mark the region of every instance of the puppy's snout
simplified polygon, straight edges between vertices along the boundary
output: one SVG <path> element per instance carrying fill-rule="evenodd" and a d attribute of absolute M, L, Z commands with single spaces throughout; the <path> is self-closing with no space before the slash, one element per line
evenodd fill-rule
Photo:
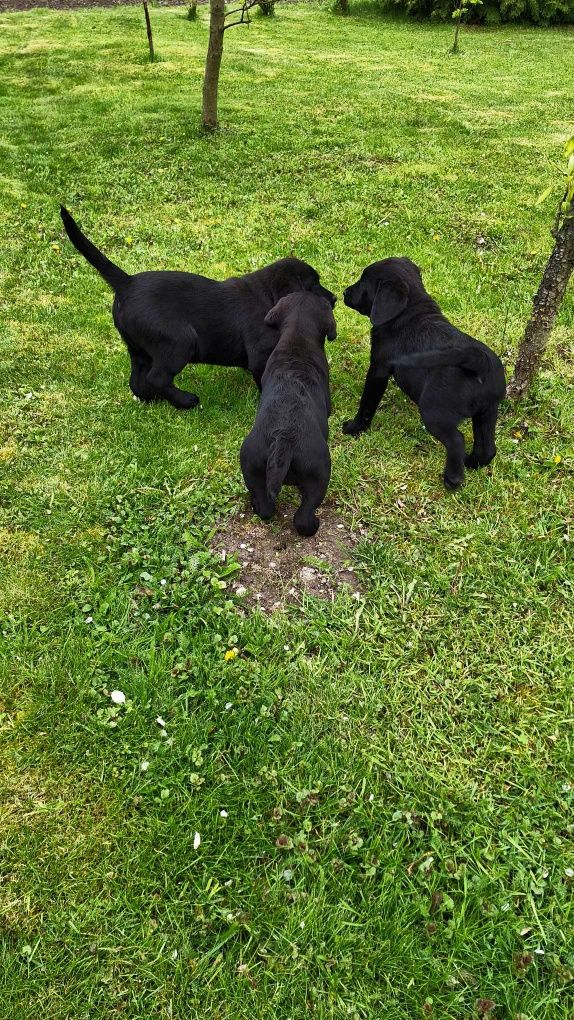
<path fill-rule="evenodd" d="M 350 302 L 351 298 L 351 294 L 352 288 L 348 287 L 344 290 L 343 295 L 344 303 L 348 306 Z"/>

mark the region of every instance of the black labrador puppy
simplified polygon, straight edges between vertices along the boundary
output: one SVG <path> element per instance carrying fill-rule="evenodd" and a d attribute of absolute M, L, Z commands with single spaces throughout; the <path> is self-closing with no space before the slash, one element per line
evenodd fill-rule
<path fill-rule="evenodd" d="M 447 454 L 443 478 L 446 488 L 457 489 L 464 481 L 464 467 L 475 469 L 489 464 L 495 456 L 495 428 L 499 404 L 505 392 L 505 376 L 501 360 L 487 346 L 459 330 L 449 322 L 424 287 L 419 267 L 407 258 L 388 258 L 367 266 L 358 281 L 344 291 L 344 304 L 371 319 L 371 360 L 356 417 L 342 425 L 345 433 L 355 435 L 367 430 L 392 374 L 399 387 L 418 405 L 422 421 L 429 432 L 445 446 Z M 472 451 L 465 457 L 465 442 L 457 426 L 467 418 L 472 418 L 474 442 Z"/>
<path fill-rule="evenodd" d="M 174 377 L 189 363 L 203 363 L 244 368 L 250 371 L 259 387 L 268 357 L 277 342 L 277 332 L 265 324 L 265 316 L 281 297 L 294 291 L 306 290 L 323 296 L 333 305 L 335 296 L 320 285 L 319 275 L 313 267 L 296 258 L 285 258 L 254 272 L 220 282 L 198 275 L 182 272 L 143 272 L 131 276 L 111 262 L 81 231 L 68 211 L 62 207 L 61 215 L 66 232 L 72 243 L 112 288 L 115 294 L 112 310 L 114 324 L 127 346 L 131 362 L 130 387 L 135 396 L 146 402 L 164 398 L 177 408 L 188 409 L 199 404 L 199 397 L 174 386 Z"/>
<path fill-rule="evenodd" d="M 324 349 L 324 339 L 336 339 L 336 326 L 331 303 L 314 294 L 294 293 L 281 299 L 265 318 L 267 325 L 278 331 L 278 341 L 268 361 L 262 380 L 262 393 L 254 426 L 242 444 L 240 458 L 242 473 L 251 497 L 253 510 L 265 521 L 273 515 L 277 496 L 284 483 L 297 486 L 303 500 L 294 516 L 294 525 L 299 534 L 309 537 L 315 534 L 320 524 L 315 512 L 323 500 L 330 480 L 331 464 L 328 442 L 328 420 L 331 410 L 328 365 Z"/>

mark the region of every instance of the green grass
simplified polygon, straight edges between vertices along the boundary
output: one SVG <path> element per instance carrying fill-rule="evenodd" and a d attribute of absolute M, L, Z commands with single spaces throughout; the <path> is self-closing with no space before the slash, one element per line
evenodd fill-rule
<path fill-rule="evenodd" d="M 256 409 L 256 392 L 245 373 L 205 367 L 185 370 L 184 381 L 202 396 L 203 409 L 187 414 L 130 400 L 127 357 L 111 323 L 107 288 L 64 239 L 57 210 L 62 199 L 109 255 L 129 270 L 182 267 L 222 278 L 294 252 L 319 267 L 325 284 L 339 292 L 375 257 L 407 253 L 422 266 L 428 287 L 455 322 L 512 360 L 550 244 L 551 205 L 536 209 L 534 200 L 556 173 L 571 110 L 572 31 L 464 30 L 460 59 L 447 56 L 453 30 L 368 17 L 336 18 L 325 9 L 290 6 L 226 36 L 219 136 L 203 138 L 197 130 L 207 14 L 189 25 L 183 9 L 152 10 L 160 62 L 149 66 L 140 9 L 3 15 L 1 41 L 2 379 L 2 588 L 0 1015 L 20 1020 L 337 1018 L 465 1020 L 479 1015 L 481 998 L 495 1001 L 497 1020 L 570 1020 L 574 1014 L 574 860 L 572 471 L 574 422 L 571 295 L 558 319 L 548 363 L 528 403 L 502 410 L 497 461 L 453 496 L 441 487 L 442 454 L 402 394 L 390 387 L 370 433 L 357 442 L 342 437 L 339 424 L 355 411 L 368 359 L 367 322 L 338 304 L 339 340 L 331 347 L 333 392 L 331 505 L 369 531 L 356 556 L 365 596 L 358 603 L 348 595 L 275 614 L 239 614 L 205 545 L 217 519 L 244 504 L 237 450 Z M 126 692 L 127 706 L 114 711 L 108 694 L 114 687 Z"/>

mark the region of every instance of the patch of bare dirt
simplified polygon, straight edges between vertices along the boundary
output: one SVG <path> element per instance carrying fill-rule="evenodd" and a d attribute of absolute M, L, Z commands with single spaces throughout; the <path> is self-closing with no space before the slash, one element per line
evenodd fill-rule
<path fill-rule="evenodd" d="M 294 531 L 292 522 L 295 506 L 281 502 L 274 521 L 264 522 L 253 516 L 250 509 L 228 516 L 221 524 L 212 541 L 212 548 L 224 561 L 234 555 L 241 565 L 230 586 L 233 593 L 241 597 L 246 605 L 258 607 L 267 612 L 297 603 L 304 593 L 332 602 L 339 590 L 347 587 L 351 594 L 360 594 L 360 587 L 353 564 L 353 552 L 357 542 L 367 534 L 361 528 L 352 532 L 343 518 L 329 507 L 322 507 L 319 513 L 321 524 L 316 536 L 304 539 Z"/>

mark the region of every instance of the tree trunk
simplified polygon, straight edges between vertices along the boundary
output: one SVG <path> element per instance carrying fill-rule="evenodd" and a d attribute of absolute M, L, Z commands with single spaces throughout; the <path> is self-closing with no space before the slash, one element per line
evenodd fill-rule
<path fill-rule="evenodd" d="M 202 126 L 206 130 L 215 131 L 218 126 L 218 91 L 219 77 L 222 57 L 225 21 L 225 0 L 210 0 L 210 26 L 209 41 L 205 66 L 203 90 Z"/>
<path fill-rule="evenodd" d="M 546 266 L 541 283 L 534 298 L 532 312 L 523 337 L 513 376 L 507 388 L 507 397 L 514 399 L 521 397 L 527 392 L 539 367 L 544 354 L 549 337 L 564 296 L 570 276 L 574 270 L 574 212 L 565 218 L 555 237 L 555 245 Z"/>
<path fill-rule="evenodd" d="M 456 22 L 455 29 L 453 44 L 451 49 L 451 53 L 455 55 L 459 53 L 459 45 L 458 41 L 461 23 L 461 18 L 459 17 Z"/>
<path fill-rule="evenodd" d="M 151 24 L 147 0 L 143 0 L 143 5 L 145 18 L 150 57 L 150 62 L 154 62 L 155 56 Z"/>
<path fill-rule="evenodd" d="M 349 6 L 349 0 L 337 0 L 336 7 L 336 11 L 345 16 L 350 13 Z"/>

